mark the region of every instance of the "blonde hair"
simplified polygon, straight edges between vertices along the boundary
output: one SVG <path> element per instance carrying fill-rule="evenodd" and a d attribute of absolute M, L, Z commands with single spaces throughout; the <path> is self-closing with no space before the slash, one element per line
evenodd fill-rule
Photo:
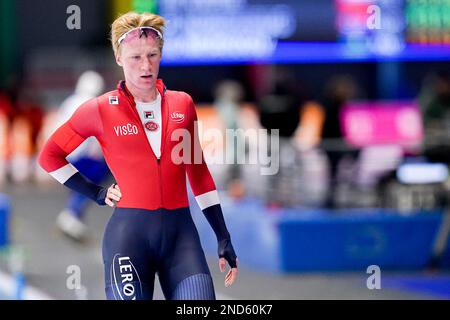
<path fill-rule="evenodd" d="M 111 27 L 111 41 L 114 52 L 116 56 L 119 48 L 118 39 L 124 34 L 132 29 L 145 26 L 152 27 L 156 29 L 163 35 L 164 28 L 165 24 L 165 19 L 158 15 L 150 13 L 144 13 L 140 14 L 135 12 L 129 12 L 118 17 L 113 23 Z M 160 51 L 162 51 L 164 40 L 158 38 Z"/>

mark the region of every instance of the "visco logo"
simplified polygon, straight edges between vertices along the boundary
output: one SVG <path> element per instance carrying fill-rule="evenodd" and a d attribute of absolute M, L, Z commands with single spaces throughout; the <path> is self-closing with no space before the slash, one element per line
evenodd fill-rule
<path fill-rule="evenodd" d="M 116 136 L 136 135 L 138 134 L 138 127 L 129 123 L 128 124 L 120 126 L 114 126 L 114 129 Z"/>

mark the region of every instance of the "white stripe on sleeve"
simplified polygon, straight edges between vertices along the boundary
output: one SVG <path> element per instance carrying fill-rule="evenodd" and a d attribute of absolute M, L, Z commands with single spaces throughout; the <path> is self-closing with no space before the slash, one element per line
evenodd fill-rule
<path fill-rule="evenodd" d="M 209 192 L 199 195 L 195 197 L 198 204 L 201 210 L 203 210 L 209 207 L 220 203 L 219 198 L 219 196 L 217 190 L 214 190 Z"/>
<path fill-rule="evenodd" d="M 63 184 L 71 177 L 79 171 L 71 164 L 69 162 L 68 164 L 61 168 L 49 173 L 55 179 L 62 184 Z"/>

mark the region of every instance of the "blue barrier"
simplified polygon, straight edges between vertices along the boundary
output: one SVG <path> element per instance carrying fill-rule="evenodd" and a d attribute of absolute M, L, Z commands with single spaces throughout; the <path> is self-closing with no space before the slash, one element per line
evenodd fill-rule
<path fill-rule="evenodd" d="M 442 255 L 439 263 L 439 267 L 447 269 L 450 269 L 450 237 L 448 237 L 446 247 Z"/>
<path fill-rule="evenodd" d="M 438 211 L 430 212 L 417 212 L 407 216 L 388 210 L 350 210 L 344 213 L 335 212 L 319 213 L 314 217 L 305 218 L 288 214 L 279 222 L 281 242 L 280 247 L 284 271 L 307 271 L 364 270 L 370 265 L 377 265 L 383 269 L 417 269 L 424 268 L 429 261 L 436 234 L 442 218 L 442 213 Z"/>
<path fill-rule="evenodd" d="M 223 201 L 224 215 L 233 238 L 233 242 L 241 263 L 258 269 L 278 272 L 366 270 L 368 266 L 374 264 L 384 269 L 419 269 L 425 267 L 430 257 L 435 237 L 442 219 L 442 212 L 438 210 L 426 212 L 417 212 L 404 216 L 393 210 L 373 209 L 324 210 L 320 209 L 291 209 L 267 210 L 260 202 L 253 200 L 246 200 L 236 203 Z M 217 247 L 215 238 L 213 233 L 197 206 L 192 206 L 191 210 L 202 240 L 203 247 L 208 254 L 216 254 Z"/>
<path fill-rule="evenodd" d="M 11 206 L 10 200 L 8 196 L 4 194 L 0 194 L 0 248 L 9 244 L 9 220 L 10 216 Z"/>

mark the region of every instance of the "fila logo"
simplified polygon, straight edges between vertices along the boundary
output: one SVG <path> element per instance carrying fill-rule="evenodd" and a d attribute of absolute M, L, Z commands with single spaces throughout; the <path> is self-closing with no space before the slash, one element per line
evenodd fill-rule
<path fill-rule="evenodd" d="M 113 105 L 117 105 L 119 104 L 118 97 L 116 96 L 109 96 L 109 104 Z"/>
<path fill-rule="evenodd" d="M 171 117 L 171 120 L 175 122 L 180 123 L 184 121 L 184 114 L 182 113 L 177 112 L 173 112 L 170 117 Z"/>
<path fill-rule="evenodd" d="M 133 125 L 129 123 L 128 124 L 120 126 L 114 126 L 114 129 L 116 136 L 137 135 L 138 133 L 138 129 L 136 125 Z"/>
<path fill-rule="evenodd" d="M 144 115 L 145 119 L 154 119 L 154 115 L 153 111 L 144 111 Z"/>

